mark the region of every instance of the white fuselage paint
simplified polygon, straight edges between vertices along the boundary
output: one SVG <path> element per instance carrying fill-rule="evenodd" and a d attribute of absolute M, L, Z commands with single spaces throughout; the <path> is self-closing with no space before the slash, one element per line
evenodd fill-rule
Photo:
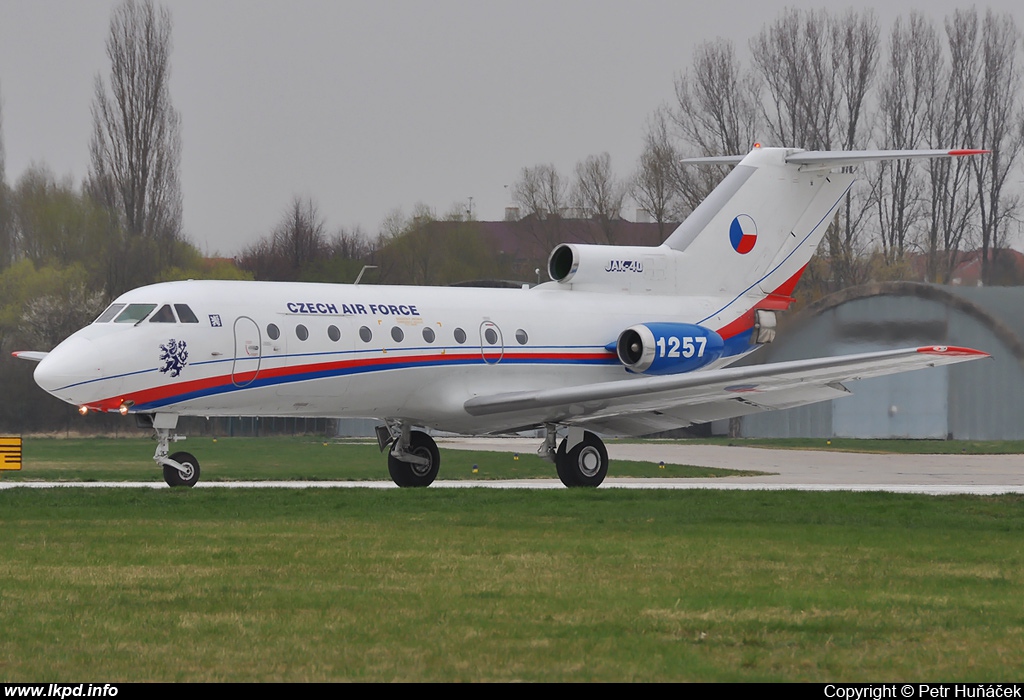
<path fill-rule="evenodd" d="M 629 325 L 646 322 L 694 323 L 718 312 L 732 300 L 723 298 L 689 298 L 576 291 L 553 282 L 530 289 L 479 289 L 265 282 L 189 281 L 153 285 L 122 294 L 117 303 L 188 304 L 200 323 L 93 323 L 74 334 L 41 361 L 35 376 L 40 385 L 63 400 L 103 411 L 114 411 L 124 402 L 131 402 L 132 411 L 207 416 L 246 415 L 390 418 L 462 433 L 484 433 L 518 428 L 519 417 L 471 417 L 462 406 L 470 398 L 526 389 L 582 385 L 632 378 L 607 347 Z M 187 358 L 176 376 L 162 371 L 161 346 L 184 341 Z M 359 336 L 362 327 L 373 333 L 368 343 Z M 328 337 L 331 325 L 340 331 L 339 341 Z M 281 333 L 275 340 L 267 332 L 272 323 Z M 424 329 L 433 330 L 433 343 L 425 340 Z M 734 320 L 736 311 L 715 324 Z M 708 368 L 737 360 L 735 355 Z M 309 334 L 301 340 L 299 325 Z"/>

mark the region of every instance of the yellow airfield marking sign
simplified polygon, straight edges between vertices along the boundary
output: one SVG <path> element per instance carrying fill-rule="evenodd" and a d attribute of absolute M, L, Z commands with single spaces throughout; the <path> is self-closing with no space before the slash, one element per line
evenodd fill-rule
<path fill-rule="evenodd" d="M 9 470 L 21 470 L 22 466 L 22 438 L 18 437 L 0 436 L 0 471 Z"/>

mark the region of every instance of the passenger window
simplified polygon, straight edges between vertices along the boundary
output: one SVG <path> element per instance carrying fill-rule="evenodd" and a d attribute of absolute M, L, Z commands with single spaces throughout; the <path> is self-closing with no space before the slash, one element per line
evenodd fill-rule
<path fill-rule="evenodd" d="M 308 330 L 305 325 L 300 324 L 296 326 L 296 335 L 300 341 L 304 341 L 308 339 Z"/>
<path fill-rule="evenodd" d="M 528 336 L 526 331 L 522 329 L 518 329 L 515 335 L 517 342 L 521 345 L 526 345 L 528 341 Z"/>
<path fill-rule="evenodd" d="M 181 322 L 184 323 L 198 323 L 199 321 L 188 305 L 184 304 L 175 304 L 174 307 Z"/>
<path fill-rule="evenodd" d="M 435 340 L 435 333 L 432 328 L 428 327 L 424 327 L 422 331 L 422 335 L 424 340 L 428 343 L 433 343 Z"/>
<path fill-rule="evenodd" d="M 489 345 L 494 345 L 498 342 L 498 337 L 496 331 L 492 328 L 487 328 L 484 334 L 486 341 Z"/>
<path fill-rule="evenodd" d="M 465 344 L 467 338 L 466 334 L 464 330 L 460 328 L 456 328 L 453 333 L 455 341 L 460 344 Z"/>
<path fill-rule="evenodd" d="M 372 333 L 370 329 L 366 326 L 362 326 L 359 330 L 359 334 L 361 339 L 366 343 L 370 342 L 372 338 Z"/>
<path fill-rule="evenodd" d="M 111 305 L 93 322 L 98 323 L 103 323 L 111 321 L 118 312 L 126 306 L 122 303 L 116 303 Z"/>
<path fill-rule="evenodd" d="M 130 304 L 115 318 L 115 323 L 137 323 L 143 320 L 156 308 L 157 304 Z"/>
<path fill-rule="evenodd" d="M 341 337 L 341 333 L 337 326 L 333 325 L 330 325 L 327 330 L 328 335 L 331 341 L 338 342 Z"/>
<path fill-rule="evenodd" d="M 280 336 L 280 329 L 274 324 L 272 323 L 267 326 L 267 333 L 268 337 L 272 340 L 277 340 Z"/>
<path fill-rule="evenodd" d="M 165 304 L 150 318 L 149 323 L 176 323 L 176 319 L 170 305 Z"/>

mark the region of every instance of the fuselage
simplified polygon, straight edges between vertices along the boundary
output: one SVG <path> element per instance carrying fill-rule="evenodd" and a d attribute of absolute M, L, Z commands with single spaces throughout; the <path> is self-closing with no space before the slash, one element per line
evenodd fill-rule
<path fill-rule="evenodd" d="M 209 281 L 183 281 L 146 286 L 121 295 L 99 319 L 62 342 L 36 367 L 36 382 L 55 396 L 89 410 L 212 416 L 239 415 L 389 418 L 462 433 L 485 433 L 519 428 L 498 418 L 472 417 L 462 407 L 469 398 L 525 389 L 561 387 L 632 378 L 618 360 L 613 346 L 620 333 L 632 324 L 648 322 L 701 323 L 723 334 L 729 352 L 707 369 L 726 365 L 750 350 L 750 303 L 721 297 L 686 297 L 579 291 L 551 283 L 528 289 L 506 289 Z"/>

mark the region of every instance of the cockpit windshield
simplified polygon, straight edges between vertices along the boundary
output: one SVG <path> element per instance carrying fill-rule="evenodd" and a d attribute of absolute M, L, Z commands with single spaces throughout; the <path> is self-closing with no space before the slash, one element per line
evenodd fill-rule
<path fill-rule="evenodd" d="M 149 320 L 150 323 L 176 323 L 176 319 L 170 305 L 164 304 Z"/>
<path fill-rule="evenodd" d="M 112 321 L 116 323 L 139 323 L 148 317 L 150 323 L 199 323 L 198 318 L 187 304 L 162 304 L 157 312 L 150 315 L 158 304 L 136 304 L 112 303 L 93 323 L 106 323 Z"/>
<path fill-rule="evenodd" d="M 117 323 L 137 323 L 143 320 L 156 308 L 157 304 L 129 304 L 117 317 L 114 322 Z"/>
<path fill-rule="evenodd" d="M 199 323 L 198 319 L 188 305 L 184 304 L 175 304 L 174 307 L 177 312 L 179 318 L 182 323 Z"/>
<path fill-rule="evenodd" d="M 116 316 L 119 311 L 125 307 L 125 303 L 112 303 L 93 323 L 105 323 L 111 321 Z"/>

